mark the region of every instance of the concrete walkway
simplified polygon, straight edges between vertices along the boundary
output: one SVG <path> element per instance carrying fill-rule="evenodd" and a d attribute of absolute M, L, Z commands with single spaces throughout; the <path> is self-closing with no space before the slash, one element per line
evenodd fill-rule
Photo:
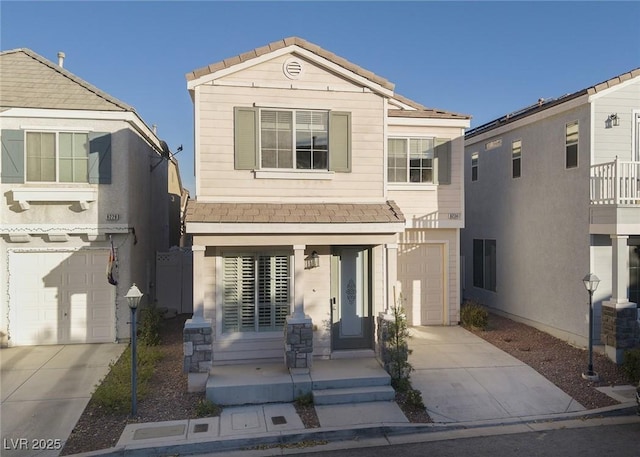
<path fill-rule="evenodd" d="M 80 344 L 74 345 L 39 346 L 0 349 L 0 362 L 1 410 L 0 414 L 1 446 L 0 455 L 9 457 L 32 456 L 57 456 L 84 410 L 96 385 L 108 373 L 110 361 L 117 359 L 126 348 L 125 344 Z"/>
<path fill-rule="evenodd" d="M 529 366 L 459 326 L 446 327 L 415 327 L 410 329 L 410 346 L 413 351 L 409 359 L 415 370 L 411 375 L 411 381 L 414 388 L 420 390 L 429 415 L 435 422 L 444 423 L 518 418 L 581 411 L 585 408 Z"/>

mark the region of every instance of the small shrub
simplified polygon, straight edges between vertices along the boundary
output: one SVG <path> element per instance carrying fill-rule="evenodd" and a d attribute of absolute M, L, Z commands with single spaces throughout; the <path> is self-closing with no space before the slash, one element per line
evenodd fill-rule
<path fill-rule="evenodd" d="M 155 303 L 153 303 L 141 309 L 141 319 L 138 331 L 139 339 L 140 343 L 149 346 L 158 346 L 161 342 L 160 332 L 163 324 L 163 313 L 158 308 Z"/>
<path fill-rule="evenodd" d="M 388 360 L 385 366 L 391 377 L 391 384 L 398 392 L 405 392 L 410 389 L 410 374 L 413 368 L 408 359 L 412 351 L 408 346 L 408 340 L 410 336 L 405 313 L 401 305 L 397 304 L 392 308 L 393 318 L 394 318 L 388 328 L 388 338 L 385 343 L 388 354 Z M 399 302 L 402 303 L 402 296 L 399 296 Z"/>
<path fill-rule="evenodd" d="M 622 366 L 623 370 L 630 381 L 634 384 L 638 383 L 640 380 L 640 348 L 624 351 Z"/>
<path fill-rule="evenodd" d="M 298 396 L 295 400 L 296 405 L 300 407 L 306 407 L 313 406 L 314 404 L 313 394 L 309 391 L 308 393 Z"/>
<path fill-rule="evenodd" d="M 196 406 L 196 415 L 198 418 L 219 416 L 222 410 L 222 408 L 216 404 L 205 398 L 199 400 Z"/>
<path fill-rule="evenodd" d="M 92 399 L 99 406 L 113 413 L 120 413 L 129 412 L 131 405 L 131 347 L 129 346 L 118 360 L 110 365 L 110 371 L 101 383 L 97 386 Z M 137 347 L 137 400 L 143 399 L 148 394 L 148 383 L 154 373 L 156 363 L 163 356 L 158 348 L 141 345 Z"/>
<path fill-rule="evenodd" d="M 407 405 L 413 408 L 418 409 L 424 410 L 425 407 L 420 390 L 411 389 L 407 391 L 406 400 Z"/>
<path fill-rule="evenodd" d="M 485 330 L 488 324 L 488 311 L 480 304 L 474 301 L 466 301 L 461 308 L 461 325 L 466 328 Z"/>

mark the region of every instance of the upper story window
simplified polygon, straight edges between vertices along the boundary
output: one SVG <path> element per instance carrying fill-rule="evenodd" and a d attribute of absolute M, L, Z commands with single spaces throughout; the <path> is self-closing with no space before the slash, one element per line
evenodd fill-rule
<path fill-rule="evenodd" d="M 0 134 L 2 147 L 0 183 L 76 183 L 111 184 L 111 134 L 104 132 L 76 132 L 32 131 L 3 129 Z"/>
<path fill-rule="evenodd" d="M 578 122 L 576 121 L 571 123 L 566 124 L 565 131 L 565 135 L 566 139 L 565 144 L 565 168 L 574 168 L 578 166 L 578 151 L 579 129 Z"/>
<path fill-rule="evenodd" d="M 351 172 L 351 113 L 325 110 L 294 110 L 248 107 L 235 107 L 234 112 L 234 168 L 238 170 L 295 170 L 299 171 L 320 170 L 339 172 Z"/>
<path fill-rule="evenodd" d="M 64 132 L 55 133 L 47 132 L 26 132 L 26 182 L 88 182 L 88 167 L 89 147 L 88 134 Z"/>
<path fill-rule="evenodd" d="M 473 181 L 477 181 L 478 179 L 478 170 L 479 154 L 478 152 L 474 152 L 471 156 L 471 180 Z"/>
<path fill-rule="evenodd" d="M 522 140 L 517 140 L 512 142 L 512 178 L 519 178 L 521 175 L 521 166 L 522 144 Z"/>
<path fill-rule="evenodd" d="M 293 168 L 306 170 L 315 169 L 328 170 L 328 111 L 291 110 L 261 110 L 260 115 L 261 149 L 261 168 Z"/>
<path fill-rule="evenodd" d="M 388 138 L 387 179 L 389 183 L 417 183 L 446 184 L 450 183 L 450 141 L 446 139 L 426 138 Z"/>

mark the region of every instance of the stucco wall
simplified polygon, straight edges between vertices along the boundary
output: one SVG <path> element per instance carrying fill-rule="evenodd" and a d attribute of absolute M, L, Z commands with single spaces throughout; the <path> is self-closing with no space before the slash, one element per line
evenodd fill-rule
<path fill-rule="evenodd" d="M 498 136 L 482 135 L 467 140 L 465 150 L 465 187 L 466 227 L 462 232 L 462 253 L 465 259 L 463 297 L 475 299 L 502 312 L 511 314 L 574 342 L 583 344 L 588 333 L 585 302 L 588 298 L 581 280 L 589 271 L 589 202 L 590 112 L 588 104 L 539 119 L 536 123 L 508 127 Z M 473 239 L 496 239 L 497 261 L 497 291 L 493 292 L 473 286 Z M 579 124 L 578 168 L 565 169 L 565 124 L 577 120 Z M 512 178 L 512 144 L 513 140 L 522 140 L 522 177 Z M 471 182 L 471 155 L 479 151 L 478 180 Z M 484 144 L 499 138 L 503 139 L 501 148 L 485 150 Z"/>

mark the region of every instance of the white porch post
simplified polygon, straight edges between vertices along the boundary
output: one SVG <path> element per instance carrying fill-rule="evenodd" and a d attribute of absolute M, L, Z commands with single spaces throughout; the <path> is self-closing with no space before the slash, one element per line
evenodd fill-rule
<path fill-rule="evenodd" d="M 194 309 L 192 322 L 204 322 L 204 283 L 203 278 L 204 262 L 204 258 L 206 247 L 204 246 L 197 246 L 192 246 L 193 258 L 193 309 Z"/>
<path fill-rule="evenodd" d="M 193 301 L 194 311 L 192 319 L 186 320 L 183 332 L 183 352 L 184 356 L 183 371 L 188 374 L 188 392 L 200 392 L 206 390 L 206 384 L 212 364 L 213 357 L 212 334 L 212 320 L 204 318 L 204 301 L 205 289 L 203 280 L 205 264 L 205 246 L 194 245 L 192 249 L 193 257 Z"/>
<path fill-rule="evenodd" d="M 396 288 L 397 284 L 397 273 L 398 251 L 398 245 L 394 243 L 392 244 L 386 244 L 387 272 L 387 301 L 385 311 L 388 315 L 391 311 L 391 307 L 395 305 L 396 296 L 397 292 Z"/>
<path fill-rule="evenodd" d="M 616 235 L 611 235 L 612 243 L 612 295 L 611 302 L 620 303 L 628 303 L 628 290 L 629 274 L 628 270 L 629 258 L 629 249 L 627 245 L 628 236 Z"/>
<path fill-rule="evenodd" d="M 297 319 L 301 319 L 305 318 L 304 305 L 304 293 L 305 283 L 304 279 L 305 271 L 305 264 L 304 255 L 305 245 L 293 245 L 294 253 L 294 310 L 292 317 Z"/>
<path fill-rule="evenodd" d="M 602 303 L 602 315 L 601 338 L 605 345 L 605 352 L 607 356 L 618 364 L 622 363 L 624 351 L 634 347 L 638 339 L 638 333 L 636 321 L 637 317 L 637 304 L 630 302 L 628 298 L 629 272 L 629 248 L 627 244 L 628 236 L 622 235 L 611 235 L 612 243 L 612 293 L 611 300 Z"/>
<path fill-rule="evenodd" d="M 284 337 L 285 347 L 284 354 L 285 364 L 292 375 L 308 375 L 312 366 L 313 348 L 313 328 L 312 319 L 305 315 L 304 308 L 305 280 L 305 259 L 304 255 L 305 245 L 294 245 L 293 285 L 294 291 L 294 309 L 293 314 L 287 317 L 284 332 Z M 299 378 L 295 378 L 294 383 L 298 383 L 303 382 Z"/>

